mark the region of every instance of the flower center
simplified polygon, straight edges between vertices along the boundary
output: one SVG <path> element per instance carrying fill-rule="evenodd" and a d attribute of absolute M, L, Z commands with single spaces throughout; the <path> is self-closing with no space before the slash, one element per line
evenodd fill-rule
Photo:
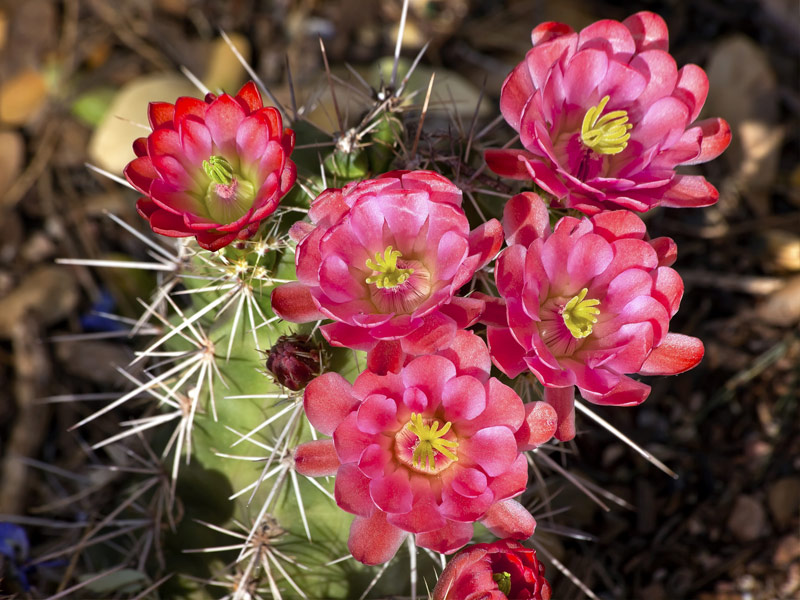
<path fill-rule="evenodd" d="M 220 224 L 232 223 L 245 215 L 252 206 L 256 195 L 256 190 L 254 185 L 234 172 L 233 168 L 229 161 L 221 156 L 215 155 L 203 161 L 203 169 L 210 180 L 204 198 L 209 218 Z"/>
<path fill-rule="evenodd" d="M 374 274 L 366 279 L 366 283 L 373 284 L 380 289 L 393 288 L 405 282 L 414 272 L 414 268 L 399 268 L 396 261 L 402 256 L 401 251 L 393 250 L 392 246 L 388 246 L 384 252 L 382 257 L 379 251 L 375 256 L 375 262 L 371 259 L 366 259 L 366 267 L 372 270 Z"/>
<path fill-rule="evenodd" d="M 449 421 L 439 430 L 439 422 L 434 420 L 432 424 L 425 422 L 422 415 L 417 413 L 412 413 L 411 418 L 405 428 L 418 438 L 409 465 L 421 471 L 436 472 L 447 466 L 453 461 L 458 461 L 457 456 L 451 451 L 458 447 L 458 441 L 443 437 L 452 429 Z M 446 465 L 436 465 L 437 452 L 447 459 Z M 423 459 L 426 464 L 423 468 Z"/>
<path fill-rule="evenodd" d="M 217 184 L 224 185 L 231 184 L 233 177 L 233 170 L 231 164 L 223 156 L 213 155 L 208 160 L 204 160 L 202 164 L 205 172 L 212 181 Z"/>
<path fill-rule="evenodd" d="M 628 123 L 628 115 L 626 110 L 616 110 L 602 116 L 601 115 L 610 98 L 607 94 L 598 105 L 589 108 L 584 117 L 581 129 L 581 139 L 584 145 L 600 154 L 618 154 L 624 150 L 630 137 L 629 129 L 632 129 L 632 124 Z"/>
<path fill-rule="evenodd" d="M 499 589 L 504 595 L 509 596 L 511 589 L 511 576 L 509 572 L 504 571 L 499 573 L 493 573 L 492 578 L 497 584 Z"/>
<path fill-rule="evenodd" d="M 600 312 L 600 308 L 596 308 L 601 302 L 595 299 L 585 299 L 588 292 L 588 288 L 583 288 L 576 296 L 569 300 L 561 311 L 562 318 L 565 324 L 574 338 L 584 338 L 591 334 L 593 325 L 597 322 L 597 316 Z"/>

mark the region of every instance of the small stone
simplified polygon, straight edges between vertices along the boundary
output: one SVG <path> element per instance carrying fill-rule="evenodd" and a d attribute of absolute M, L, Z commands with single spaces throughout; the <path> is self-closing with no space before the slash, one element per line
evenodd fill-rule
<path fill-rule="evenodd" d="M 752 541 L 760 537 L 765 530 L 766 522 L 766 512 L 761 502 L 751 496 L 745 495 L 741 495 L 737 498 L 728 520 L 727 526 L 729 530 L 735 537 L 741 541 Z"/>
<path fill-rule="evenodd" d="M 786 567 L 800 557 L 800 536 L 794 534 L 783 537 L 780 541 L 773 556 L 773 562 L 775 566 L 782 568 Z"/>
<path fill-rule="evenodd" d="M 800 512 L 800 477 L 787 477 L 777 481 L 770 486 L 768 490 L 768 503 L 772 517 L 779 528 L 782 528 L 790 524 L 793 518 L 797 517 Z"/>

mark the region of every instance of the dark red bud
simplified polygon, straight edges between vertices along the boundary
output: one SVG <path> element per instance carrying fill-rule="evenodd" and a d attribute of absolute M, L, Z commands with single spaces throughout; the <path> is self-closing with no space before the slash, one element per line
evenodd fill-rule
<path fill-rule="evenodd" d="M 315 377 L 320 373 L 320 356 L 318 348 L 311 343 L 308 338 L 292 335 L 290 336 L 281 336 L 268 352 L 266 367 L 280 384 L 292 391 L 297 391 L 303 388 Z"/>

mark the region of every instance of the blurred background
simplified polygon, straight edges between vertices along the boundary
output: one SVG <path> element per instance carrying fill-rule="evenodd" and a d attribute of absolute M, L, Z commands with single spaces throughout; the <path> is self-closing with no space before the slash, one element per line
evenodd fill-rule
<path fill-rule="evenodd" d="M 647 218 L 652 237 L 667 235 L 677 240 L 686 295 L 671 329 L 704 339 L 707 356 L 698 368 L 682 376 L 652 380 L 653 394 L 642 407 L 595 411 L 667 464 L 679 477 L 669 478 L 596 424 L 580 419 L 577 442 L 563 462 L 570 472 L 609 490 L 630 504 L 606 511 L 569 483 L 553 503 L 564 509 L 536 538 L 600 598 L 736 600 L 800 597 L 800 162 L 800 8 L 795 0 L 661 0 L 618 2 L 595 0 L 411 0 L 402 53 L 409 61 L 429 42 L 413 85 L 424 88 L 434 70 L 457 101 L 449 118 L 469 122 L 475 112 L 484 124 L 498 115 L 499 90 L 506 75 L 530 47 L 530 30 L 541 21 L 562 21 L 577 29 L 603 17 L 621 20 L 640 9 L 658 12 L 669 25 L 671 50 L 679 65 L 695 62 L 706 69 L 712 86 L 703 115 L 724 117 L 733 127 L 733 144 L 721 158 L 697 169 L 721 190 L 719 203 L 705 210 L 656 210 Z M 106 393 L 126 387 L 115 366 L 129 363 L 134 349 L 98 311 L 136 317 L 136 297 L 150 294 L 153 278 L 138 272 L 56 265 L 55 258 L 142 260 L 144 245 L 111 223 L 107 211 L 146 231 L 134 208 L 135 193 L 87 169 L 87 161 L 117 175 L 133 156 L 129 143 L 144 132 L 146 102 L 199 94 L 179 69 L 183 65 L 211 88 L 235 92 L 248 76 L 219 35 L 223 29 L 276 96 L 289 103 L 288 64 L 298 103 L 316 107 L 309 118 L 328 131 L 336 130 L 318 43 L 322 37 L 334 72 L 348 78 L 345 62 L 368 78 L 387 74 L 384 58 L 394 53 L 402 2 L 350 0 L 29 0 L 0 2 L 0 512 L 19 516 L 33 558 L 80 539 L 80 529 L 54 526 L 77 512 L 88 521 L 108 508 L 69 494 L 65 482 L 78 478 L 88 490 L 104 486 L 107 502 L 113 503 L 115 481 L 100 481 L 85 468 L 95 460 L 86 442 L 90 430 L 66 431 L 84 414 L 69 395 Z M 58 566 L 29 573 L 38 589 L 63 589 L 81 563 L 66 555 Z M 577 599 L 584 594 L 545 559 L 557 599 Z M 343 110 L 357 117 L 358 101 L 341 88 Z M 4 547 L 0 534 L 0 598 L 3 592 Z M 98 333 L 89 341 L 71 337 L 86 332 Z"/>

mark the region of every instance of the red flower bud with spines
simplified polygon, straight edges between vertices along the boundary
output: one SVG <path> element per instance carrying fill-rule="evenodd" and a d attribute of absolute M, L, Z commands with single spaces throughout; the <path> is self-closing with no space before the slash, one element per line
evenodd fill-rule
<path fill-rule="evenodd" d="M 432 596 L 433 600 L 549 600 L 551 596 L 551 587 L 544 577 L 545 571 L 544 567 L 537 559 L 535 550 L 525 547 L 517 541 L 506 539 L 489 544 L 479 544 L 468 547 L 457 554 L 447 565 L 434 588 Z"/>
<path fill-rule="evenodd" d="M 137 203 L 137 209 L 156 233 L 171 237 L 194 236 L 201 247 L 215 251 L 237 240 L 247 239 L 256 233 L 262 220 L 273 213 L 296 179 L 296 167 L 289 157 L 293 149 L 295 137 L 291 129 L 284 129 L 280 113 L 274 107 L 264 107 L 260 93 L 253 82 L 249 82 L 234 96 L 208 94 L 204 100 L 186 97 L 178 98 L 174 105 L 166 102 L 154 102 L 149 105 L 148 116 L 153 132 L 146 138 L 138 138 L 132 146 L 137 157 L 126 166 L 124 175 L 133 187 L 144 195 Z"/>
<path fill-rule="evenodd" d="M 266 367 L 273 375 L 279 384 L 293 391 L 297 391 L 304 388 L 311 380 L 319 374 L 320 368 L 320 357 L 318 349 L 311 344 L 307 338 L 292 335 L 279 337 L 276 343 L 270 349 L 267 356 Z"/>

